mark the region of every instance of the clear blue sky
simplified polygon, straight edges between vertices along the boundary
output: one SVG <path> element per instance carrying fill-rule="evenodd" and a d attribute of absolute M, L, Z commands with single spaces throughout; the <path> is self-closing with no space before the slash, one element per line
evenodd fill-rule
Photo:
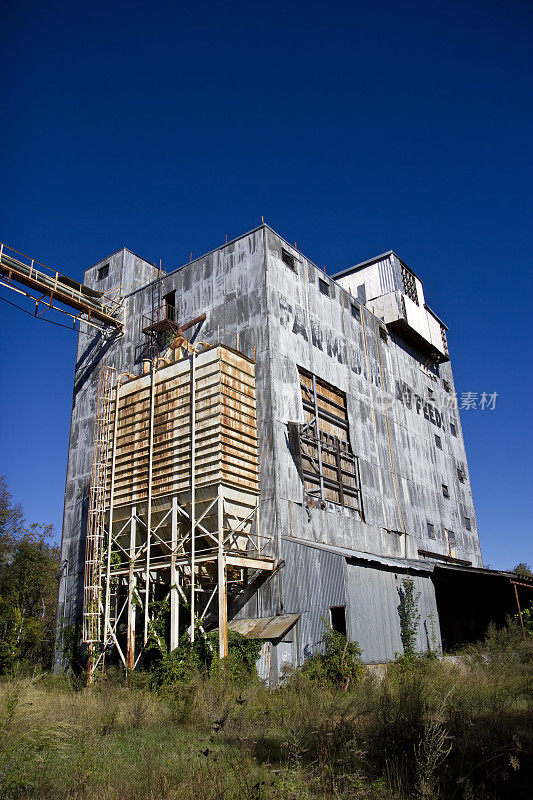
<path fill-rule="evenodd" d="M 533 5 L 528 1 L 262 3 L 94 2 L 3 1 L 0 11 L 2 46 L 0 239 L 79 279 L 84 269 L 124 245 L 153 261 L 175 266 L 257 225 L 261 217 L 331 273 L 392 247 L 424 280 L 427 301 L 450 326 L 449 340 L 458 391 L 499 392 L 495 411 L 464 411 L 462 417 L 484 559 L 497 569 L 532 560 L 531 339 L 532 267 Z M 1 302 L 1 468 L 30 521 L 61 523 L 75 348 L 74 333 L 32 319 Z"/>

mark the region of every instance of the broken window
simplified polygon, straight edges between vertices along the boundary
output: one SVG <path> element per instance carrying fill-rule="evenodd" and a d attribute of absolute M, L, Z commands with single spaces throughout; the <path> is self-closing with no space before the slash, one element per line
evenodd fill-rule
<path fill-rule="evenodd" d="M 402 281 L 405 294 L 418 306 L 418 300 L 415 276 L 402 262 L 401 267 Z"/>
<path fill-rule="evenodd" d="M 465 481 L 465 476 L 463 471 L 461 467 L 458 467 L 457 470 L 457 474 L 459 482 L 464 483 Z"/>
<path fill-rule="evenodd" d="M 448 486 L 444 484 L 442 484 L 442 491 L 443 497 L 448 498 L 450 497 Z"/>
<path fill-rule="evenodd" d="M 97 273 L 97 280 L 99 281 L 107 277 L 109 273 L 109 263 L 99 267 Z"/>
<path fill-rule="evenodd" d="M 380 326 L 379 329 L 379 333 L 380 337 L 383 342 L 388 343 L 388 334 L 386 329 Z"/>
<path fill-rule="evenodd" d="M 456 545 L 456 537 L 454 531 L 446 529 L 446 534 L 448 542 L 449 549 L 454 548 Z"/>
<path fill-rule="evenodd" d="M 471 522 L 470 518 L 465 516 L 464 519 L 464 523 L 466 530 L 471 531 Z"/>
<path fill-rule="evenodd" d="M 432 388 L 428 388 L 428 396 L 430 399 L 434 399 L 435 395 L 435 393 L 433 389 Z"/>
<path fill-rule="evenodd" d="M 346 616 L 346 611 L 345 606 L 336 606 L 334 607 L 330 607 L 330 618 L 331 628 L 345 636 L 347 635 Z"/>
<path fill-rule="evenodd" d="M 361 319 L 361 315 L 359 307 L 354 304 L 351 304 L 351 313 L 354 318 L 358 321 L 362 320 Z"/>
<path fill-rule="evenodd" d="M 436 447 L 437 447 L 442 450 L 442 441 L 440 436 L 436 434 L 435 435 L 435 441 Z"/>
<path fill-rule="evenodd" d="M 356 509 L 363 517 L 357 459 L 352 450 L 349 437 L 349 428 L 346 404 L 346 396 L 343 392 L 299 368 L 300 384 L 305 423 L 300 427 L 299 438 L 301 465 L 301 473 L 307 495 L 322 501 L 327 500 Z"/>
<path fill-rule="evenodd" d="M 329 283 L 323 279 L 319 278 L 319 288 L 321 293 L 329 297 Z"/>
<path fill-rule="evenodd" d="M 435 531 L 435 527 L 433 523 L 427 522 L 427 532 L 428 538 L 433 539 L 437 538 L 436 537 Z"/>
<path fill-rule="evenodd" d="M 289 252 L 284 249 L 282 249 L 282 259 L 285 264 L 289 267 L 294 270 L 296 270 L 295 262 L 295 258 Z"/>
<path fill-rule="evenodd" d="M 443 383 L 443 387 L 446 392 L 449 393 L 451 392 L 451 388 L 449 383 L 444 378 Z"/>
<path fill-rule="evenodd" d="M 454 423 L 450 422 L 450 431 L 454 437 L 457 437 L 457 431 L 456 426 Z"/>

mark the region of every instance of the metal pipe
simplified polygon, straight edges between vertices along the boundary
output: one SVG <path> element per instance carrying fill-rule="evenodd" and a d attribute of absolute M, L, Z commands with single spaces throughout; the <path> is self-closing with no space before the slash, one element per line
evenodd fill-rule
<path fill-rule="evenodd" d="M 218 607 L 219 629 L 219 655 L 220 659 L 225 658 L 228 654 L 227 601 L 227 592 L 226 567 L 224 551 L 223 508 L 223 503 L 222 486 L 219 482 L 218 489 L 218 499 L 217 503 L 218 521 L 218 595 L 219 603 Z"/>
<path fill-rule="evenodd" d="M 524 638 L 526 638 L 526 634 L 524 622 L 518 594 L 517 584 L 513 583 L 515 594 L 516 601 L 523 635 Z"/>
<path fill-rule="evenodd" d="M 134 504 L 131 509 L 130 530 L 130 541 L 128 585 L 127 633 L 127 653 L 126 657 L 127 665 L 127 669 L 133 669 L 135 661 L 135 638 L 136 616 L 135 607 L 133 604 L 133 594 L 136 583 L 135 568 L 136 530 L 136 507 Z"/>
<path fill-rule="evenodd" d="M 190 587 L 191 591 L 190 606 L 191 617 L 190 632 L 190 640 L 193 644 L 195 636 L 195 537 L 196 529 L 195 462 L 196 424 L 196 350 L 193 350 L 191 357 L 191 568 Z"/>
<path fill-rule="evenodd" d="M 110 617 L 110 593 L 111 571 L 111 557 L 112 541 L 113 519 L 114 496 L 115 480 L 116 449 L 116 443 L 118 424 L 119 398 L 120 382 L 117 382 L 115 394 L 115 407 L 113 427 L 112 454 L 111 473 L 109 518 L 108 527 L 107 560 L 106 569 L 106 586 L 104 616 L 104 630 L 103 634 L 104 648 L 108 640 L 108 631 L 111 632 Z"/>
<path fill-rule="evenodd" d="M 150 560 L 151 552 L 151 528 L 152 506 L 152 484 L 153 462 L 153 440 L 155 401 L 156 378 L 156 368 L 152 362 L 151 377 L 150 410 L 149 428 L 148 475 L 147 508 L 147 528 L 146 561 L 145 598 L 144 619 L 144 635 L 143 640 L 145 645 L 148 639 L 149 607 Z"/>
<path fill-rule="evenodd" d="M 177 497 L 173 495 L 172 499 L 171 522 L 171 545 L 170 570 L 170 580 L 171 584 L 170 597 L 170 649 L 171 651 L 177 648 L 179 644 L 179 595 L 178 591 L 179 579 L 179 571 L 176 565 L 176 552 L 178 540 L 178 520 Z"/>

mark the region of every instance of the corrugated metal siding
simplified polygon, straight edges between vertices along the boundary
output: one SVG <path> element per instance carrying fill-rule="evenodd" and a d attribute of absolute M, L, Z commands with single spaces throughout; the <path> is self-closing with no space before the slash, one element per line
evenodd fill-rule
<path fill-rule="evenodd" d="M 370 663 L 380 663 L 394 659 L 396 654 L 403 652 L 400 631 L 398 608 L 400 597 L 398 592 L 403 578 L 410 577 L 414 582 L 416 592 L 420 592 L 419 604 L 420 622 L 418 633 L 418 650 L 425 651 L 431 643 L 432 627 L 437 637 L 437 644 L 440 648 L 438 615 L 436 605 L 434 587 L 430 577 L 423 575 L 409 575 L 383 568 L 365 566 L 347 562 L 347 617 L 349 638 L 358 642 L 363 652 L 363 660 Z M 433 614 L 433 625 L 431 620 Z"/>
<path fill-rule="evenodd" d="M 398 288 L 396 279 L 393 256 L 390 256 L 378 263 L 380 283 L 381 294 L 387 294 L 394 291 Z"/>
<path fill-rule="evenodd" d="M 263 643 L 259 657 L 256 663 L 257 670 L 259 678 L 269 684 L 271 680 L 271 657 L 272 645 L 270 641 L 265 641 Z"/>
<path fill-rule="evenodd" d="M 324 632 L 323 618 L 329 621 L 329 607 L 346 605 L 346 596 L 344 583 L 345 569 L 345 559 L 340 555 L 301 544 L 284 540 L 282 544 L 285 567 L 283 571 L 283 593 L 284 613 L 302 613 L 301 619 L 297 625 L 297 663 L 300 664 L 320 647 Z"/>

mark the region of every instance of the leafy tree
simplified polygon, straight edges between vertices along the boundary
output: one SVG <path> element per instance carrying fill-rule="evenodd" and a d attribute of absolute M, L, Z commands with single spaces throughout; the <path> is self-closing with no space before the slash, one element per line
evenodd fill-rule
<path fill-rule="evenodd" d="M 533 572 L 532 572 L 529 564 L 521 562 L 514 567 L 512 571 L 518 575 L 526 577 L 533 577 Z"/>
<path fill-rule="evenodd" d="M 51 667 L 53 654 L 60 557 L 60 549 L 53 541 L 54 527 L 37 524 L 27 525 L 20 505 L 14 505 L 4 477 L 0 477 L 0 674 L 13 668 L 17 662 L 35 665 L 45 668 Z"/>

